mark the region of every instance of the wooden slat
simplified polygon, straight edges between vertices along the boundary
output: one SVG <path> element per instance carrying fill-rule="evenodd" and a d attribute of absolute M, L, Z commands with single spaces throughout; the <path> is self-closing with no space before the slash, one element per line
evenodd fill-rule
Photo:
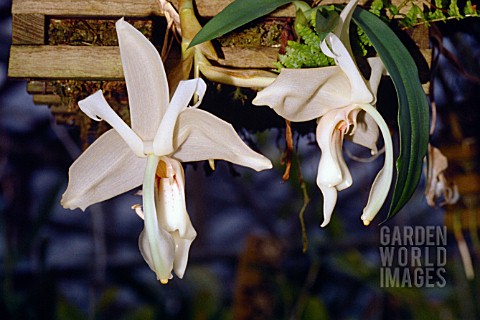
<path fill-rule="evenodd" d="M 12 4 L 12 14 L 29 14 L 34 13 L 55 16 L 141 16 L 143 17 L 162 14 L 157 0 L 14 0 Z M 196 6 L 201 17 L 212 17 L 225 8 L 230 3 L 234 0 L 196 0 Z M 275 14 L 278 16 L 294 16 L 294 11 L 293 6 L 288 6 L 288 9 L 281 9 Z M 173 0 L 173 5 L 178 8 L 178 0 Z"/>
<path fill-rule="evenodd" d="M 47 79 L 58 79 L 123 80 L 123 72 L 118 47 L 94 46 L 12 46 L 9 65 L 9 76 L 14 78 Z M 223 65 L 238 68 L 271 68 L 276 58 L 276 48 L 254 49 L 242 49 L 224 48 L 225 59 L 219 62 Z"/>
<path fill-rule="evenodd" d="M 33 14 L 19 14 L 13 15 L 12 20 L 12 44 L 26 44 L 39 45 L 44 44 L 45 38 L 45 17 L 44 15 L 32 13 Z"/>
<path fill-rule="evenodd" d="M 47 15 L 60 16 L 141 16 L 162 15 L 158 2 L 158 0 L 13 0 L 12 9 L 12 14 L 29 14 L 33 13 Z M 216 15 L 234 0 L 194 0 L 197 9 L 200 16 L 205 17 L 211 17 Z M 296 14 L 293 5 L 288 5 L 281 8 L 271 15 L 281 17 L 292 17 Z M 324 0 L 321 5 L 338 4 L 347 3 L 347 0 Z M 173 5 L 178 9 L 178 0 L 171 0 Z M 368 0 L 360 0 L 359 4 L 364 5 Z"/>
<path fill-rule="evenodd" d="M 9 76 L 16 78 L 64 79 L 123 79 L 123 72 L 118 47 L 84 46 L 12 46 L 11 49 L 9 65 Z"/>
<path fill-rule="evenodd" d="M 54 89 L 48 82 L 49 81 L 42 81 L 34 80 L 32 81 L 28 81 L 27 84 L 27 92 L 31 94 L 49 94 L 53 93 Z"/>
<path fill-rule="evenodd" d="M 161 15 L 160 8 L 156 0 L 13 0 L 12 5 L 12 14 L 28 14 L 35 13 L 44 15 L 59 16 L 140 16 Z"/>
<path fill-rule="evenodd" d="M 33 95 L 33 100 L 34 104 L 47 105 L 60 105 L 62 102 L 61 98 L 59 95 L 49 94 L 37 94 Z"/>

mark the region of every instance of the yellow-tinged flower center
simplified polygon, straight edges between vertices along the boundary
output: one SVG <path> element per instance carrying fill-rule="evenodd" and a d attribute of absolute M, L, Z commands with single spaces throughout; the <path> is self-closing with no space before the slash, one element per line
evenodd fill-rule
<path fill-rule="evenodd" d="M 164 160 L 160 160 L 157 167 L 156 172 L 156 176 L 160 178 L 168 178 L 167 165 Z"/>

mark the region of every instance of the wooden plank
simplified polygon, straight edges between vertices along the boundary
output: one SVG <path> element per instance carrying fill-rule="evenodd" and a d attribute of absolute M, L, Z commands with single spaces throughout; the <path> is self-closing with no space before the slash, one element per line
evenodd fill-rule
<path fill-rule="evenodd" d="M 12 14 L 30 14 L 34 13 L 39 14 L 55 16 L 139 16 L 144 17 L 154 15 L 162 15 L 158 0 L 13 0 L 12 9 Z M 197 9 L 200 16 L 205 17 L 211 17 L 216 15 L 234 0 L 194 0 Z M 292 17 L 296 14 L 293 5 L 287 5 L 276 11 L 272 16 L 283 17 Z M 348 3 L 348 0 L 325 0 L 320 4 L 324 5 Z M 178 9 L 178 0 L 171 0 L 173 5 Z M 368 0 L 360 0 L 359 4 L 364 5 Z"/>
<path fill-rule="evenodd" d="M 34 13 L 38 14 L 56 16 L 140 16 L 144 17 L 154 15 L 161 15 L 160 8 L 157 0 L 13 0 L 12 5 L 12 14 L 30 14 Z"/>
<path fill-rule="evenodd" d="M 45 105 L 59 105 L 62 103 L 62 99 L 59 95 L 49 94 L 37 94 L 33 95 L 33 100 L 34 104 Z"/>
<path fill-rule="evenodd" d="M 9 76 L 16 78 L 64 79 L 115 79 L 119 80 L 123 79 L 123 71 L 118 47 L 84 46 L 11 46 L 9 66 Z"/>
<path fill-rule="evenodd" d="M 162 15 L 158 0 L 13 0 L 12 9 L 12 14 L 31 14 L 33 13 L 54 16 L 140 16 L 142 17 Z M 196 0 L 196 6 L 200 16 L 205 17 L 211 17 L 217 14 L 234 0 Z M 273 16 L 292 17 L 295 13 L 293 5 L 288 5 L 276 11 Z M 178 8 L 178 0 L 172 0 L 172 4 Z M 326 4 L 334 2 L 346 2 L 342 1 L 325 1 Z"/>
<path fill-rule="evenodd" d="M 42 46 L 12 46 L 9 65 L 9 76 L 14 78 L 47 79 L 60 79 L 123 80 L 123 71 L 118 47 L 114 46 L 50 46 L 44 45 Z M 276 48 L 252 49 L 243 49 L 225 48 L 225 59 L 220 61 L 222 65 L 239 68 L 271 68 L 276 58 Z"/>
<path fill-rule="evenodd" d="M 40 45 L 44 44 L 45 40 L 45 17 L 44 15 L 32 13 L 33 14 L 16 14 L 12 16 L 12 44 L 16 45 L 19 44 L 32 44 Z"/>
<path fill-rule="evenodd" d="M 34 80 L 32 81 L 28 81 L 27 84 L 27 92 L 31 94 L 48 94 L 53 93 L 54 89 L 52 85 L 47 81 L 42 81 Z"/>

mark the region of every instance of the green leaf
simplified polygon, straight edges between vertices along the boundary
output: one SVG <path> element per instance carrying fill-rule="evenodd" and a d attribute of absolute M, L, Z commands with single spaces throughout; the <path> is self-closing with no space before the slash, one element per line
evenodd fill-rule
<path fill-rule="evenodd" d="M 317 10 L 316 14 L 315 29 L 321 38 L 322 39 L 330 32 L 332 32 L 334 28 L 335 28 L 339 21 L 339 15 L 338 13 L 334 11 L 324 10 Z"/>
<path fill-rule="evenodd" d="M 190 47 L 214 39 L 250 22 L 257 18 L 261 17 L 270 13 L 279 7 L 288 3 L 293 2 L 293 0 L 236 0 L 229 5 L 223 10 L 209 21 L 196 35 L 190 44 Z"/>
<path fill-rule="evenodd" d="M 394 216 L 408 201 L 414 193 L 420 179 L 422 171 L 423 159 L 426 153 L 429 139 L 429 107 L 427 99 L 418 77 L 418 70 L 413 59 L 408 51 L 393 31 L 382 21 L 378 17 L 367 11 L 357 7 L 353 15 L 354 22 L 362 28 L 372 43 L 387 69 L 396 88 L 399 107 L 398 116 L 400 135 L 400 153 L 396 163 L 397 169 L 397 176 L 392 200 L 387 220 Z"/>

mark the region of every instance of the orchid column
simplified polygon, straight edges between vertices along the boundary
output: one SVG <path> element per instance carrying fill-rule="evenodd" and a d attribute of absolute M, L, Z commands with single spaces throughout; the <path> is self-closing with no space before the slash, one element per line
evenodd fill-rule
<path fill-rule="evenodd" d="M 69 171 L 69 183 L 62 199 L 62 206 L 70 209 L 79 208 L 83 210 L 92 204 L 106 200 L 143 184 L 143 208 L 135 209 L 140 217 L 144 218 L 145 228 L 140 236 L 139 245 L 143 257 L 162 283 L 167 283 L 172 276 L 172 269 L 178 277 L 182 278 L 187 264 L 189 248 L 196 235 L 186 210 L 184 191 L 184 172 L 180 162 L 222 159 L 260 171 L 272 167 L 271 162 L 263 156 L 251 150 L 239 137 L 231 125 L 205 111 L 197 109 L 206 90 L 206 83 L 201 79 L 181 81 L 171 99 L 164 68 L 160 56 L 154 46 L 134 27 L 121 19 L 116 24 L 120 50 L 128 94 L 131 119 L 131 128 L 113 111 L 100 91 L 79 102 L 80 109 L 93 119 L 107 121 L 113 128 L 100 137 L 74 162 Z M 198 102 L 192 106 L 188 106 L 194 96 Z"/>

